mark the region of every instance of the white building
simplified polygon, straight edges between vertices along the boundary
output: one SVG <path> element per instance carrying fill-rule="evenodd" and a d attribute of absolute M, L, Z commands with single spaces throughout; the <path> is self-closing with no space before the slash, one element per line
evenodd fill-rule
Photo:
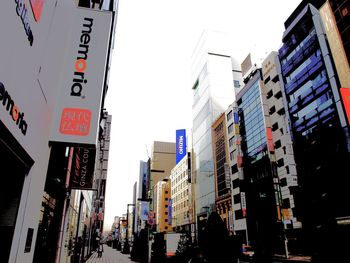
<path fill-rule="evenodd" d="M 198 237 L 200 240 L 200 231 L 204 224 L 209 213 L 214 210 L 215 204 L 214 167 L 212 153 L 212 145 L 211 125 L 227 108 L 235 99 L 236 90 L 242 86 L 241 79 L 241 75 L 239 63 L 231 56 L 232 52 L 232 42 L 224 35 L 220 33 L 211 31 L 205 31 L 202 35 L 192 56 L 192 74 L 193 103 L 192 108 L 193 122 L 192 133 L 193 155 L 193 177 L 195 185 L 195 211 L 198 230 Z"/>

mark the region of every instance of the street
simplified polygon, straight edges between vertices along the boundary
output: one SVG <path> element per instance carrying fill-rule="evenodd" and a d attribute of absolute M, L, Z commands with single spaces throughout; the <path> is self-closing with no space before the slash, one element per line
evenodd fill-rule
<path fill-rule="evenodd" d="M 98 258 L 96 252 L 94 252 L 91 256 L 86 262 L 87 263 L 125 263 L 134 262 L 129 259 L 130 255 L 128 254 L 122 254 L 121 252 L 106 245 L 104 245 L 104 251 L 101 258 Z"/>

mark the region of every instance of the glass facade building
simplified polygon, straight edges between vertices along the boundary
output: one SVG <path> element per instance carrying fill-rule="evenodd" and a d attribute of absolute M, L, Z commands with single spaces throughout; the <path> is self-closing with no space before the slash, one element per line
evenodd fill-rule
<path fill-rule="evenodd" d="M 283 36 L 283 45 L 279 51 L 280 69 L 281 78 L 283 82 L 283 95 L 285 100 L 293 143 L 298 175 L 298 185 L 295 202 L 300 220 L 303 226 L 303 231 L 300 241 L 303 252 L 321 255 L 325 259 L 332 256 L 326 252 L 332 251 L 335 239 L 341 239 L 349 230 L 349 224 L 342 223 L 345 218 L 349 218 L 350 214 L 348 187 L 350 182 L 348 169 L 349 155 L 349 140 L 348 123 L 344 116 L 343 105 L 339 93 L 339 82 L 335 71 L 326 36 L 318 10 L 309 4 L 299 6 L 288 19 L 285 24 L 286 29 Z"/>

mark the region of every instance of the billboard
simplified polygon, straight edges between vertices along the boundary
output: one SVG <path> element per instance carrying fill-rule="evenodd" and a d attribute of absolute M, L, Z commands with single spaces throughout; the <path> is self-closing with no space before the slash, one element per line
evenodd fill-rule
<path fill-rule="evenodd" d="M 52 129 L 50 141 L 59 142 L 81 144 L 96 145 L 97 141 L 103 90 L 107 59 L 109 50 L 110 33 L 112 22 L 112 12 L 101 11 L 82 8 L 76 8 L 71 32 L 68 38 L 61 78 L 59 84 L 59 93 L 57 98 L 53 116 Z"/>
<path fill-rule="evenodd" d="M 178 164 L 183 158 L 186 154 L 187 149 L 186 144 L 186 130 L 184 129 L 179 129 L 181 130 L 176 130 L 176 164 Z"/>
<path fill-rule="evenodd" d="M 93 184 L 94 170 L 96 153 L 96 149 L 82 148 L 75 148 L 74 152 L 72 165 L 71 172 L 71 182 L 70 186 L 74 189 L 92 189 Z"/>

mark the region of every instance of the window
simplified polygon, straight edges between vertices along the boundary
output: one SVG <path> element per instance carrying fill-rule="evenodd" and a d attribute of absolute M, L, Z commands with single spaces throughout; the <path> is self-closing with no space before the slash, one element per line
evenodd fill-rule
<path fill-rule="evenodd" d="M 278 122 L 277 122 L 273 124 L 272 127 L 272 131 L 274 131 L 278 129 Z"/>
<path fill-rule="evenodd" d="M 232 166 L 231 169 L 232 174 L 239 172 L 238 171 L 238 169 L 237 164 L 236 164 Z"/>
<path fill-rule="evenodd" d="M 236 194 L 236 196 L 235 194 L 233 198 L 234 200 L 234 204 L 239 204 L 241 201 L 240 194 Z"/>
<path fill-rule="evenodd" d="M 284 107 L 283 107 L 276 112 L 280 115 L 284 115 L 285 114 L 285 110 Z"/>
<path fill-rule="evenodd" d="M 286 171 L 288 175 L 290 172 L 288 164 L 285 168 L 286 168 Z"/>
<path fill-rule="evenodd" d="M 234 86 L 235 88 L 239 88 L 241 86 L 239 81 L 238 80 L 234 80 Z"/>
<path fill-rule="evenodd" d="M 281 147 L 281 141 L 279 140 L 277 140 L 274 145 L 275 145 L 276 150 L 277 149 Z"/>
<path fill-rule="evenodd" d="M 238 219 L 242 219 L 243 218 L 243 214 L 241 209 L 236 211 L 235 212 L 235 219 L 237 220 Z"/>
<path fill-rule="evenodd" d="M 282 157 L 281 159 L 277 160 L 277 165 L 278 167 L 282 167 L 284 165 L 284 161 Z"/>
<path fill-rule="evenodd" d="M 281 188 L 282 187 L 287 186 L 287 182 L 286 178 L 282 178 L 280 181 Z"/>
<path fill-rule="evenodd" d="M 270 76 L 269 76 L 264 80 L 264 84 L 267 84 L 270 80 Z"/>
<path fill-rule="evenodd" d="M 271 89 L 267 94 L 267 99 L 271 98 L 273 96 L 273 92 Z"/>
<path fill-rule="evenodd" d="M 228 128 L 228 133 L 232 133 L 233 131 L 233 124 L 231 124 Z"/>
<path fill-rule="evenodd" d="M 238 187 L 239 187 L 239 179 L 238 178 L 232 181 L 232 188 L 234 189 Z"/>
<path fill-rule="evenodd" d="M 230 138 L 229 141 L 229 146 L 232 147 L 234 143 L 234 136 Z"/>
<path fill-rule="evenodd" d="M 231 120 L 232 118 L 232 111 L 230 111 L 227 115 L 227 121 Z"/>
<path fill-rule="evenodd" d="M 282 93 L 283 92 L 279 91 L 273 96 L 276 96 L 274 97 L 278 99 L 282 97 Z"/>
<path fill-rule="evenodd" d="M 285 198 L 287 199 L 283 199 L 282 202 L 282 207 L 285 208 L 290 208 L 290 202 L 289 198 Z"/>
<path fill-rule="evenodd" d="M 163 220 L 166 222 L 168 222 L 168 219 Z"/>
<path fill-rule="evenodd" d="M 166 189 L 165 194 L 168 194 L 168 191 Z"/>
<path fill-rule="evenodd" d="M 272 106 L 269 111 L 270 114 L 273 114 L 276 110 L 275 106 Z"/>

